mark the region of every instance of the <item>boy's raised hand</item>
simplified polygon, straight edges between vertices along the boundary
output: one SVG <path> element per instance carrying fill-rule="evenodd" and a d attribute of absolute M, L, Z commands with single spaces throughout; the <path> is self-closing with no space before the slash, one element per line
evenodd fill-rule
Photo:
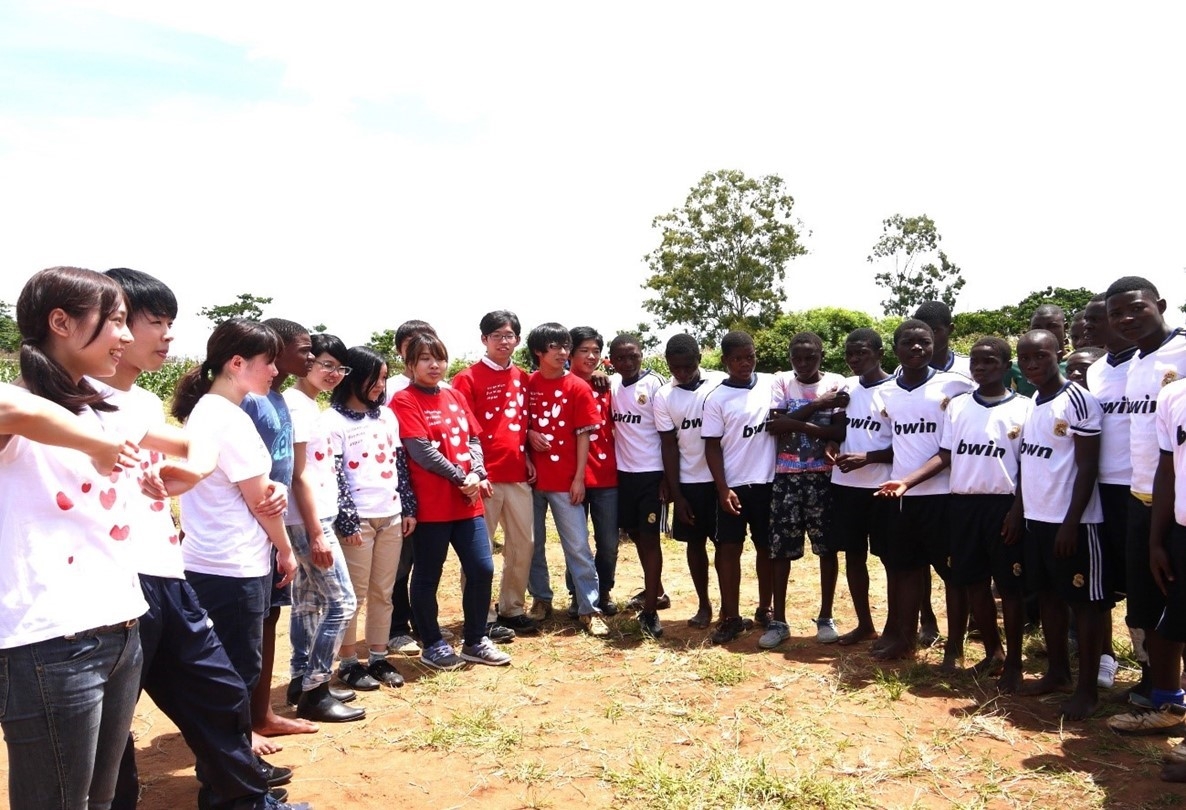
<path fill-rule="evenodd" d="M 902 497 L 909 489 L 908 485 L 902 480 L 890 480 L 882 484 L 875 492 L 875 496 L 898 498 Z"/>

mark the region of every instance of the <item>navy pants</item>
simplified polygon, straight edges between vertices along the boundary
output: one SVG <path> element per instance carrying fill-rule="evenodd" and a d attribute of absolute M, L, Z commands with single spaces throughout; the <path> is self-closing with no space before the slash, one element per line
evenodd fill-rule
<path fill-rule="evenodd" d="M 198 778 L 203 784 L 203 807 L 244 809 L 262 807 L 268 787 L 252 752 L 249 694 L 213 629 L 192 588 L 185 580 L 141 575 L 142 589 L 149 608 L 139 622 L 144 661 L 140 686 L 179 729 L 196 758 Z M 129 738 L 121 766 L 113 810 L 134 810 L 138 793 L 138 776 L 135 765 L 133 741 Z"/>

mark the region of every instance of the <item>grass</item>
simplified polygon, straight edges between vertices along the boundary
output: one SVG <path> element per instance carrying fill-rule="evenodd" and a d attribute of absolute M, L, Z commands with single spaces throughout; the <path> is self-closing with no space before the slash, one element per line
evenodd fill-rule
<path fill-rule="evenodd" d="M 408 743 L 411 748 L 440 750 L 450 752 L 465 750 L 471 753 L 486 753 L 498 756 L 511 752 L 522 742 L 523 736 L 519 727 L 504 723 L 491 707 L 480 707 L 469 711 L 452 713 L 447 720 L 433 719 L 429 728 L 411 735 Z"/>

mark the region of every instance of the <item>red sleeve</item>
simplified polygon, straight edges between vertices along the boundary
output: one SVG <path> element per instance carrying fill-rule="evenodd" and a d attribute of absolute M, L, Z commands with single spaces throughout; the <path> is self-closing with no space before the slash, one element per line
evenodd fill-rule
<path fill-rule="evenodd" d="M 399 425 L 400 438 L 419 438 L 426 439 L 430 438 L 427 424 L 410 388 L 399 392 L 392 398 L 391 407 L 397 418 Z"/>
<path fill-rule="evenodd" d="M 575 429 L 580 430 L 599 425 L 603 421 L 598 411 L 591 386 L 578 378 L 574 377 L 576 384 L 571 387 L 574 403 L 573 416 Z"/>
<path fill-rule="evenodd" d="M 451 389 L 461 395 L 459 400 L 467 406 L 467 416 L 475 427 L 474 432 L 475 434 L 485 429 L 479 420 L 472 415 L 477 409 L 477 403 L 475 402 L 476 388 L 475 374 L 472 366 L 458 373 L 450 382 Z"/>

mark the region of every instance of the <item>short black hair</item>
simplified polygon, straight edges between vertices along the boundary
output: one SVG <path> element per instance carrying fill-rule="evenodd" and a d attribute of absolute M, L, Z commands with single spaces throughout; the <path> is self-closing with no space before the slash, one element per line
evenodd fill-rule
<path fill-rule="evenodd" d="M 106 271 L 105 275 L 116 281 L 123 289 L 128 308 L 128 322 L 133 321 L 139 315 L 145 313 L 175 320 L 178 312 L 178 303 L 172 290 L 160 280 L 146 273 L 128 268 L 114 268 Z"/>
<path fill-rule="evenodd" d="M 1036 306 L 1031 315 L 1031 320 L 1041 312 L 1045 312 L 1058 315 L 1062 317 L 1065 323 L 1067 319 L 1065 311 L 1060 305 L 1053 303 L 1044 303 Z"/>
<path fill-rule="evenodd" d="M 934 300 L 922 302 L 916 310 L 913 317 L 926 323 L 933 329 L 938 326 L 949 327 L 953 324 L 951 310 L 945 302 Z"/>
<path fill-rule="evenodd" d="M 701 353 L 699 345 L 695 338 L 685 333 L 672 336 L 668 341 L 665 347 L 665 355 L 670 356 L 691 356 L 699 357 Z"/>
<path fill-rule="evenodd" d="M 995 354 L 1007 365 L 1011 364 L 1012 360 L 1012 349 L 1007 341 L 997 336 L 983 336 L 975 342 L 971 348 L 974 350 L 979 347 L 985 347 Z"/>
<path fill-rule="evenodd" d="M 381 369 L 387 362 L 383 356 L 367 346 L 354 346 L 347 350 L 347 363 L 353 370 L 331 393 L 331 402 L 345 406 L 351 394 L 370 408 L 376 408 L 384 404 L 382 401 L 374 402 L 368 399 L 368 392 L 378 379 Z"/>
<path fill-rule="evenodd" d="M 754 345 L 752 336 L 748 333 L 743 331 L 730 331 L 721 338 L 721 350 L 722 358 L 729 356 L 734 351 L 748 346 L 752 347 Z"/>
<path fill-rule="evenodd" d="M 876 350 L 880 350 L 884 349 L 882 336 L 874 329 L 867 327 L 861 327 L 850 332 L 846 339 L 846 343 L 859 342 L 864 342 L 868 343 L 870 347 Z"/>
<path fill-rule="evenodd" d="M 264 324 L 272 328 L 280 337 L 283 342 L 286 346 L 299 336 L 309 334 L 308 330 L 303 326 L 293 321 L 280 318 L 270 318 L 263 321 Z"/>
<path fill-rule="evenodd" d="M 342 340 L 337 336 L 326 333 L 311 334 L 312 353 L 316 357 L 326 352 L 343 365 L 348 365 L 347 356 L 347 348 Z"/>
<path fill-rule="evenodd" d="M 404 322 L 398 326 L 395 332 L 394 349 L 395 354 L 400 354 L 401 348 L 406 341 L 417 334 L 424 332 L 436 333 L 435 329 L 426 321 L 413 319 Z"/>
<path fill-rule="evenodd" d="M 597 330 L 589 326 L 579 326 L 573 328 L 569 331 L 572 349 L 574 350 L 586 341 L 592 340 L 596 341 L 599 351 L 604 349 L 604 338 Z"/>
<path fill-rule="evenodd" d="M 514 313 L 508 310 L 496 310 L 488 313 L 482 317 L 479 326 L 482 336 L 489 336 L 504 325 L 509 325 L 516 336 L 520 336 L 521 326 L 519 319 Z"/>
<path fill-rule="evenodd" d="M 893 343 L 896 345 L 902 333 L 909 330 L 918 329 L 923 329 L 933 336 L 933 331 L 929 324 L 917 318 L 911 318 L 903 321 L 895 330 L 893 337 Z"/>
<path fill-rule="evenodd" d="M 1107 353 L 1105 349 L 1094 346 L 1087 346 L 1074 350 L 1065 358 L 1069 362 L 1070 358 L 1080 354 L 1087 355 L 1091 357 L 1092 362 L 1101 358 Z"/>
<path fill-rule="evenodd" d="M 614 337 L 610 344 L 609 349 L 611 354 L 619 347 L 625 345 L 634 345 L 639 347 L 641 352 L 642 343 L 639 336 L 631 333 L 621 333 Z"/>
<path fill-rule="evenodd" d="M 1115 295 L 1133 292 L 1150 292 L 1156 300 L 1161 298 L 1160 293 L 1153 283 L 1142 277 L 1134 276 L 1125 276 L 1113 282 L 1106 291 L 1105 298 L 1109 298 Z"/>
<path fill-rule="evenodd" d="M 814 332 L 806 331 L 795 334 L 791 339 L 788 346 L 791 350 L 795 345 L 806 344 L 812 345 L 819 350 L 822 355 L 823 351 L 823 345 L 821 337 Z"/>
<path fill-rule="evenodd" d="M 548 322 L 535 327 L 528 335 L 527 342 L 528 348 L 534 358 L 538 354 L 546 353 L 549 343 L 559 343 L 571 346 L 571 337 L 567 329 L 561 324 L 554 322 Z"/>

